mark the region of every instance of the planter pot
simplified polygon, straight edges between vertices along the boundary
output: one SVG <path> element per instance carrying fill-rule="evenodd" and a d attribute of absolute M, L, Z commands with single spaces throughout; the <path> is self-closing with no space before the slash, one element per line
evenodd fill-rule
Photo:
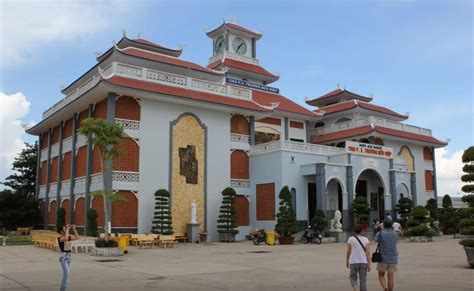
<path fill-rule="evenodd" d="M 409 242 L 432 242 L 433 240 L 433 238 L 432 237 L 422 236 L 410 236 L 409 238 Z"/>
<path fill-rule="evenodd" d="M 282 236 L 278 237 L 278 238 L 280 245 L 290 245 L 294 243 L 294 238 L 293 236 L 285 237 L 280 237 Z"/>
<path fill-rule="evenodd" d="M 114 257 L 123 255 L 123 253 L 122 249 L 118 247 L 110 248 L 101 248 L 93 247 L 91 251 L 91 256 L 97 256 Z"/>
<path fill-rule="evenodd" d="M 474 247 L 467 247 L 465 246 L 463 247 L 466 253 L 468 263 L 472 269 L 473 267 L 474 269 Z"/>
<path fill-rule="evenodd" d="M 219 233 L 219 241 L 222 242 L 235 242 L 235 234 L 231 233 Z"/>
<path fill-rule="evenodd" d="M 203 233 L 200 233 L 199 236 L 200 238 L 200 242 L 207 242 L 207 238 L 208 234 L 207 232 Z"/>

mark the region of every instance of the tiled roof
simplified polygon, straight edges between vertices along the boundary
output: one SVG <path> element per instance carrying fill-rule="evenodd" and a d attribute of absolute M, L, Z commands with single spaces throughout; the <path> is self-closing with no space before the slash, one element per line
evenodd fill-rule
<path fill-rule="evenodd" d="M 330 102 L 330 100 L 324 100 L 326 99 L 330 99 L 331 97 L 335 97 L 339 95 L 341 95 L 347 97 L 351 100 L 355 99 L 364 101 L 369 102 L 372 100 L 372 97 L 368 97 L 357 94 L 344 89 L 339 89 L 334 90 L 319 97 L 309 100 L 306 101 L 306 103 L 310 104 L 315 106 L 324 105 L 324 102 Z"/>
<path fill-rule="evenodd" d="M 247 63 L 238 61 L 231 59 L 226 58 L 223 62 L 219 60 L 212 63 L 207 66 L 210 69 L 214 69 L 222 64 L 228 67 L 257 74 L 268 77 L 277 79 L 280 77 L 277 75 L 273 74 L 262 67 L 260 66 Z"/>
<path fill-rule="evenodd" d="M 223 105 L 264 112 L 270 112 L 270 110 L 258 105 L 251 101 L 228 97 L 181 88 L 164 85 L 115 76 L 104 81 L 111 84 L 124 87 L 169 95 L 191 100 L 201 101 L 206 102 Z"/>
<path fill-rule="evenodd" d="M 252 96 L 253 100 L 259 104 L 266 106 L 270 106 L 274 103 L 279 103 L 278 107 L 274 110 L 279 110 L 284 111 L 301 114 L 314 117 L 319 115 L 303 107 L 283 96 L 278 94 L 269 93 L 257 90 L 252 90 Z"/>
<path fill-rule="evenodd" d="M 328 115 L 333 113 L 340 112 L 352 109 L 358 106 L 365 109 L 379 112 L 395 116 L 400 118 L 407 119 L 408 116 L 397 113 L 385 107 L 375 105 L 367 103 L 368 102 L 350 100 L 348 101 L 332 105 L 315 110 L 314 112 L 324 113 L 324 115 Z"/>
<path fill-rule="evenodd" d="M 433 137 L 393 129 L 385 127 L 377 126 L 366 125 L 366 126 L 359 127 L 326 134 L 319 135 L 311 137 L 311 141 L 315 143 L 319 143 L 348 138 L 362 135 L 370 133 L 375 131 L 376 132 L 383 134 L 400 137 L 408 139 L 420 141 L 440 145 L 446 145 L 446 143 L 439 140 Z"/>
<path fill-rule="evenodd" d="M 173 65 L 186 68 L 213 74 L 220 74 L 208 68 L 207 68 L 191 62 L 168 56 L 145 51 L 137 49 L 130 47 L 121 50 L 121 52 L 128 55 L 146 59 L 154 61 Z"/>
<path fill-rule="evenodd" d="M 228 23 L 224 22 L 223 24 L 216 28 L 212 30 L 207 32 L 207 35 L 209 35 L 219 30 L 224 28 L 237 30 L 254 36 L 260 38 L 262 34 L 261 33 L 250 30 L 234 23 Z"/>
<path fill-rule="evenodd" d="M 173 49 L 157 44 L 152 42 L 145 39 L 139 38 L 135 39 L 130 39 L 131 41 L 147 45 L 163 49 L 167 50 L 176 51 L 183 51 L 180 49 Z"/>

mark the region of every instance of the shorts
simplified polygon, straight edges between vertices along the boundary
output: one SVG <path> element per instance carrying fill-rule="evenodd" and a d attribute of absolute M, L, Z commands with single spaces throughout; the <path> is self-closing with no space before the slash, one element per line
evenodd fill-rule
<path fill-rule="evenodd" d="M 397 271 L 397 264 L 389 264 L 381 262 L 380 261 L 377 265 L 377 271 L 381 272 L 396 273 Z"/>

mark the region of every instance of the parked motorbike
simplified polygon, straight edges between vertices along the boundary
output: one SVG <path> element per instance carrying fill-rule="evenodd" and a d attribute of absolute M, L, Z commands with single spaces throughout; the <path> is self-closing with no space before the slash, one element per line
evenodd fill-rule
<path fill-rule="evenodd" d="M 267 237 L 267 235 L 264 229 L 259 229 L 255 235 L 253 237 L 253 242 L 255 245 L 259 245 L 261 243 L 266 243 Z"/>
<path fill-rule="evenodd" d="M 301 243 L 306 244 L 311 242 L 312 243 L 321 244 L 322 240 L 322 236 L 318 231 L 311 229 L 311 226 L 308 226 L 305 230 L 303 235 L 301 238 Z"/>

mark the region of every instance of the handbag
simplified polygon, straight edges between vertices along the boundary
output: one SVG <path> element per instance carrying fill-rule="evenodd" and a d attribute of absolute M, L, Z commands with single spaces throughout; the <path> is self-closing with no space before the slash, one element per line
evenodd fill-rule
<path fill-rule="evenodd" d="M 382 239 L 382 232 L 380 232 L 380 238 L 375 251 L 372 255 L 371 260 L 373 262 L 381 262 L 382 260 L 380 250 L 380 246 Z"/>

